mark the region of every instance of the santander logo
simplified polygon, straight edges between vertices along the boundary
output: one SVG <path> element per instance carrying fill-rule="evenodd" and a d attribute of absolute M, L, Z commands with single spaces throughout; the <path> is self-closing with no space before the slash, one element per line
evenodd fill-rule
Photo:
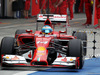
<path fill-rule="evenodd" d="M 31 52 L 28 54 L 29 59 L 30 58 L 32 57 Z"/>
<path fill-rule="evenodd" d="M 66 16 L 58 15 L 53 15 L 52 17 L 50 16 L 49 18 L 66 18 Z M 47 18 L 47 16 L 39 15 L 39 18 Z"/>
<path fill-rule="evenodd" d="M 63 60 L 62 58 L 61 61 L 66 62 L 67 62 L 66 56 Z"/>

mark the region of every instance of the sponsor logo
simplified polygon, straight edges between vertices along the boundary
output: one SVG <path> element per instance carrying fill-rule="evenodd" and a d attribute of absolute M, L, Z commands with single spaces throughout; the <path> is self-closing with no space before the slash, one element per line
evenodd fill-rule
<path fill-rule="evenodd" d="M 60 59 L 62 60 L 60 61 L 67 62 L 67 58 L 65 57 L 64 59 Z"/>
<path fill-rule="evenodd" d="M 45 49 L 46 51 L 45 47 L 39 47 L 38 46 L 36 55 L 41 56 L 45 54 Z"/>
<path fill-rule="evenodd" d="M 38 16 L 42 18 L 43 16 L 42 15 Z"/>
<path fill-rule="evenodd" d="M 72 57 L 70 60 L 71 61 L 73 61 Z"/>
<path fill-rule="evenodd" d="M 7 57 L 6 55 L 6 59 L 9 59 L 8 55 Z"/>
<path fill-rule="evenodd" d="M 37 56 L 43 56 L 45 54 L 43 53 L 36 53 Z"/>
<path fill-rule="evenodd" d="M 56 15 L 52 16 L 54 17 L 48 17 L 51 18 L 66 18 L 66 16 Z M 39 15 L 39 18 L 47 18 L 47 16 Z"/>
<path fill-rule="evenodd" d="M 37 50 L 40 51 L 45 51 L 46 50 L 45 47 L 38 47 Z"/>
<path fill-rule="evenodd" d="M 37 44 L 41 43 L 46 44 L 48 43 L 48 41 L 40 42 L 42 41 L 37 41 Z"/>
<path fill-rule="evenodd" d="M 15 57 L 10 60 L 18 60 L 19 59 L 16 55 Z"/>

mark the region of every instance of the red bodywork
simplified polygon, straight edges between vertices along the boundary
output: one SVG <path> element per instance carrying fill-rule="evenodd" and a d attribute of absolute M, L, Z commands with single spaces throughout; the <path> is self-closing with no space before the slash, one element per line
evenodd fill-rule
<path fill-rule="evenodd" d="M 18 35 L 17 42 L 17 43 L 19 46 L 25 44 L 25 41 L 24 43 L 23 39 L 27 40 L 27 39 L 31 41 L 29 42 L 34 42 L 36 43 L 32 46 L 35 46 L 37 48 L 34 50 L 34 54 L 32 60 L 30 64 L 32 66 L 34 62 L 42 62 L 46 63 L 47 66 L 48 64 L 47 58 L 48 56 L 48 52 L 47 48 L 50 47 L 50 41 L 52 41 L 52 39 L 68 40 L 70 40 L 76 38 L 70 35 L 67 35 L 65 30 L 63 33 L 62 31 L 56 32 L 58 31 L 54 31 L 49 35 L 55 35 L 53 36 L 46 37 L 44 36 L 46 35 L 42 36 L 41 37 L 42 33 L 41 31 L 35 31 L 35 33 L 32 33 L 32 31 L 28 32 L 30 31 L 25 31 L 27 32 L 29 33 L 27 33 Z M 50 19 L 47 19 L 44 24 L 45 25 L 47 25 L 46 21 L 47 23 L 47 21 L 50 23 L 48 25 L 52 27 L 53 29 L 53 27 L 50 21 L 49 20 Z M 16 34 L 15 37 L 16 39 Z"/>

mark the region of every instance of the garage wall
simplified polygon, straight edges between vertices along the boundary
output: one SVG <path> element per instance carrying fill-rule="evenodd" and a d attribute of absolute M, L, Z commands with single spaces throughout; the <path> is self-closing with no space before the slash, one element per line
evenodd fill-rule
<path fill-rule="evenodd" d="M 9 17 L 13 17 L 12 4 L 12 2 L 15 0 L 7 0 L 7 16 Z"/>
<path fill-rule="evenodd" d="M 1 16 L 1 0 L 0 1 L 0 18 Z"/>

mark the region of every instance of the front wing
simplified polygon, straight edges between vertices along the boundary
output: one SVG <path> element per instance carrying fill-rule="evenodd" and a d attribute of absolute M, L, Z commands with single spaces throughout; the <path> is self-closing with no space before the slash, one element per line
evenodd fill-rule
<path fill-rule="evenodd" d="M 1 66 L 4 67 L 13 66 L 18 67 L 16 66 L 21 67 L 26 66 L 27 67 L 31 67 L 29 66 L 36 67 L 72 67 L 77 65 L 77 57 L 62 57 L 56 58 L 56 60 L 51 64 L 53 65 L 33 65 L 35 64 L 31 65 L 29 61 L 28 63 L 25 58 L 23 56 L 13 55 L 5 55 L 3 56 L 2 57 L 2 61 Z"/>

